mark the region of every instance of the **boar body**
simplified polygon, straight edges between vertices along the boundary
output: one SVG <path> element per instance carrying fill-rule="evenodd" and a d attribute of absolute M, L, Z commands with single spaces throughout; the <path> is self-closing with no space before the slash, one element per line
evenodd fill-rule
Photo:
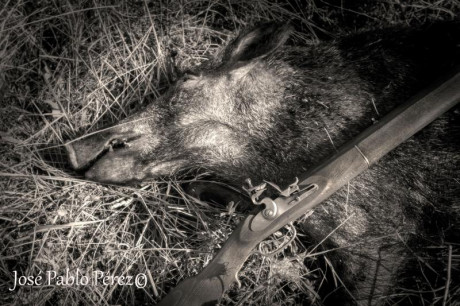
<path fill-rule="evenodd" d="M 199 169 L 212 173 L 221 180 L 239 188 L 247 177 L 257 184 L 266 179 L 283 187 L 335 152 L 337 148 L 361 132 L 395 107 L 456 66 L 460 58 L 460 25 L 454 23 L 428 26 L 418 29 L 390 29 L 362 32 L 340 39 L 312 45 L 294 46 L 288 40 L 291 27 L 270 23 L 245 30 L 215 58 L 180 80 L 159 99 L 150 103 L 146 109 L 105 130 L 66 144 L 74 169 L 86 169 L 86 177 L 99 182 L 122 183 L 169 175 L 182 170 Z M 459 225 L 459 145 L 458 110 L 453 110 L 392 152 L 316 209 L 302 226 L 313 243 L 325 240 L 323 248 L 336 249 L 331 256 L 343 283 L 349 303 L 378 304 L 388 302 L 408 267 L 415 262 L 412 248 L 421 245 L 459 238 L 453 228 Z M 116 142 L 124 144 L 113 150 L 107 150 Z"/>

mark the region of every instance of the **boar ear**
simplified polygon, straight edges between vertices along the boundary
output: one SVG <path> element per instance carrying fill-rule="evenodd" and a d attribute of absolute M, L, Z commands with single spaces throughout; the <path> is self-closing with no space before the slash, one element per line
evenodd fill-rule
<path fill-rule="evenodd" d="M 231 43 L 227 47 L 224 52 L 223 61 L 224 64 L 228 65 L 239 62 L 246 62 L 258 58 L 266 56 L 285 43 L 289 36 L 293 28 L 288 24 L 283 25 L 278 23 L 270 22 L 258 26 L 244 31 Z"/>

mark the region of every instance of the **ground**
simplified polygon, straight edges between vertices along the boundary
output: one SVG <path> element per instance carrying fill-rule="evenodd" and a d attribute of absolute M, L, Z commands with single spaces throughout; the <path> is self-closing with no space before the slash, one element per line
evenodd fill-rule
<path fill-rule="evenodd" d="M 137 186 L 125 187 L 98 184 L 88 181 L 70 169 L 62 145 L 67 141 L 124 118 L 165 91 L 179 72 L 206 61 L 245 26 L 266 20 L 291 21 L 296 31 L 291 42 L 315 43 L 320 39 L 326 39 L 364 28 L 379 28 L 397 25 L 415 25 L 458 18 L 460 4 L 457 0 L 435 1 L 414 0 L 410 1 L 384 0 L 373 2 L 357 1 L 345 8 L 342 1 L 189 1 L 111 1 L 107 0 L 67 1 L 50 0 L 34 1 L 6 1 L 0 8 L 0 204 L 0 304 L 150 304 L 158 302 L 181 280 L 197 273 L 209 262 L 244 215 L 227 206 L 197 200 L 185 194 L 181 187 L 184 178 L 152 181 Z M 306 301 L 321 304 L 317 292 L 323 278 L 323 271 L 307 268 L 306 263 L 315 262 L 314 249 L 304 246 L 300 231 L 293 242 L 277 256 L 252 255 L 239 274 L 240 287 L 235 285 L 222 299 L 221 304 L 294 305 Z M 432 287 L 432 299 L 419 304 L 447 301 L 460 294 L 460 284 L 451 284 L 450 291 Z M 263 251 L 273 250 L 291 237 L 292 231 L 286 226 L 261 245 Z M 39 286 L 19 285 L 13 291 L 15 276 L 35 276 L 32 281 L 39 282 L 38 276 L 56 276 L 50 284 Z M 440 250 L 440 261 L 458 261 L 458 246 L 433 245 Z M 106 285 L 98 271 L 115 276 L 133 276 L 133 285 L 117 284 L 117 280 L 106 278 Z M 67 273 L 75 278 L 73 283 L 56 283 Z M 87 285 L 81 284 L 83 275 L 98 281 Z"/>

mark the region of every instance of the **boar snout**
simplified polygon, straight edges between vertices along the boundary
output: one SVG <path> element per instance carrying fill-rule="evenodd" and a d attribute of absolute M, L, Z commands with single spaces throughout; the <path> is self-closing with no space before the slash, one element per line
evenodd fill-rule
<path fill-rule="evenodd" d="M 109 128 L 109 129 L 92 134 L 83 138 L 68 142 L 65 145 L 72 167 L 76 170 L 81 170 L 86 168 L 102 154 L 107 150 L 109 150 L 115 144 L 121 144 L 134 137 L 136 137 L 136 133 L 130 132 L 124 132 L 118 131 L 113 128 Z"/>
<path fill-rule="evenodd" d="M 136 180 L 142 180 L 146 175 L 148 163 L 146 157 L 155 146 L 157 142 L 152 132 L 146 133 L 150 130 L 148 124 L 144 123 L 129 124 L 125 123 L 99 131 L 82 138 L 68 142 L 65 146 L 72 167 L 76 170 L 86 170 L 85 177 L 91 180 L 110 183 L 119 183 Z"/>

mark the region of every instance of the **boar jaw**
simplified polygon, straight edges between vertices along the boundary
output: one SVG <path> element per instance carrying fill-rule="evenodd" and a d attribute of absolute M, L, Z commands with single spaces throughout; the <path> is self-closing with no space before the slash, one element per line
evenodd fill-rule
<path fill-rule="evenodd" d="M 154 176 L 169 175 L 183 165 L 183 161 L 179 160 L 169 161 L 160 161 L 153 163 L 145 158 L 143 159 L 138 152 L 129 148 L 122 148 L 122 149 L 110 151 L 103 155 L 89 170 L 85 172 L 85 177 L 90 180 L 106 183 L 120 184 L 130 182 L 139 182 L 144 180 L 149 177 Z"/>

